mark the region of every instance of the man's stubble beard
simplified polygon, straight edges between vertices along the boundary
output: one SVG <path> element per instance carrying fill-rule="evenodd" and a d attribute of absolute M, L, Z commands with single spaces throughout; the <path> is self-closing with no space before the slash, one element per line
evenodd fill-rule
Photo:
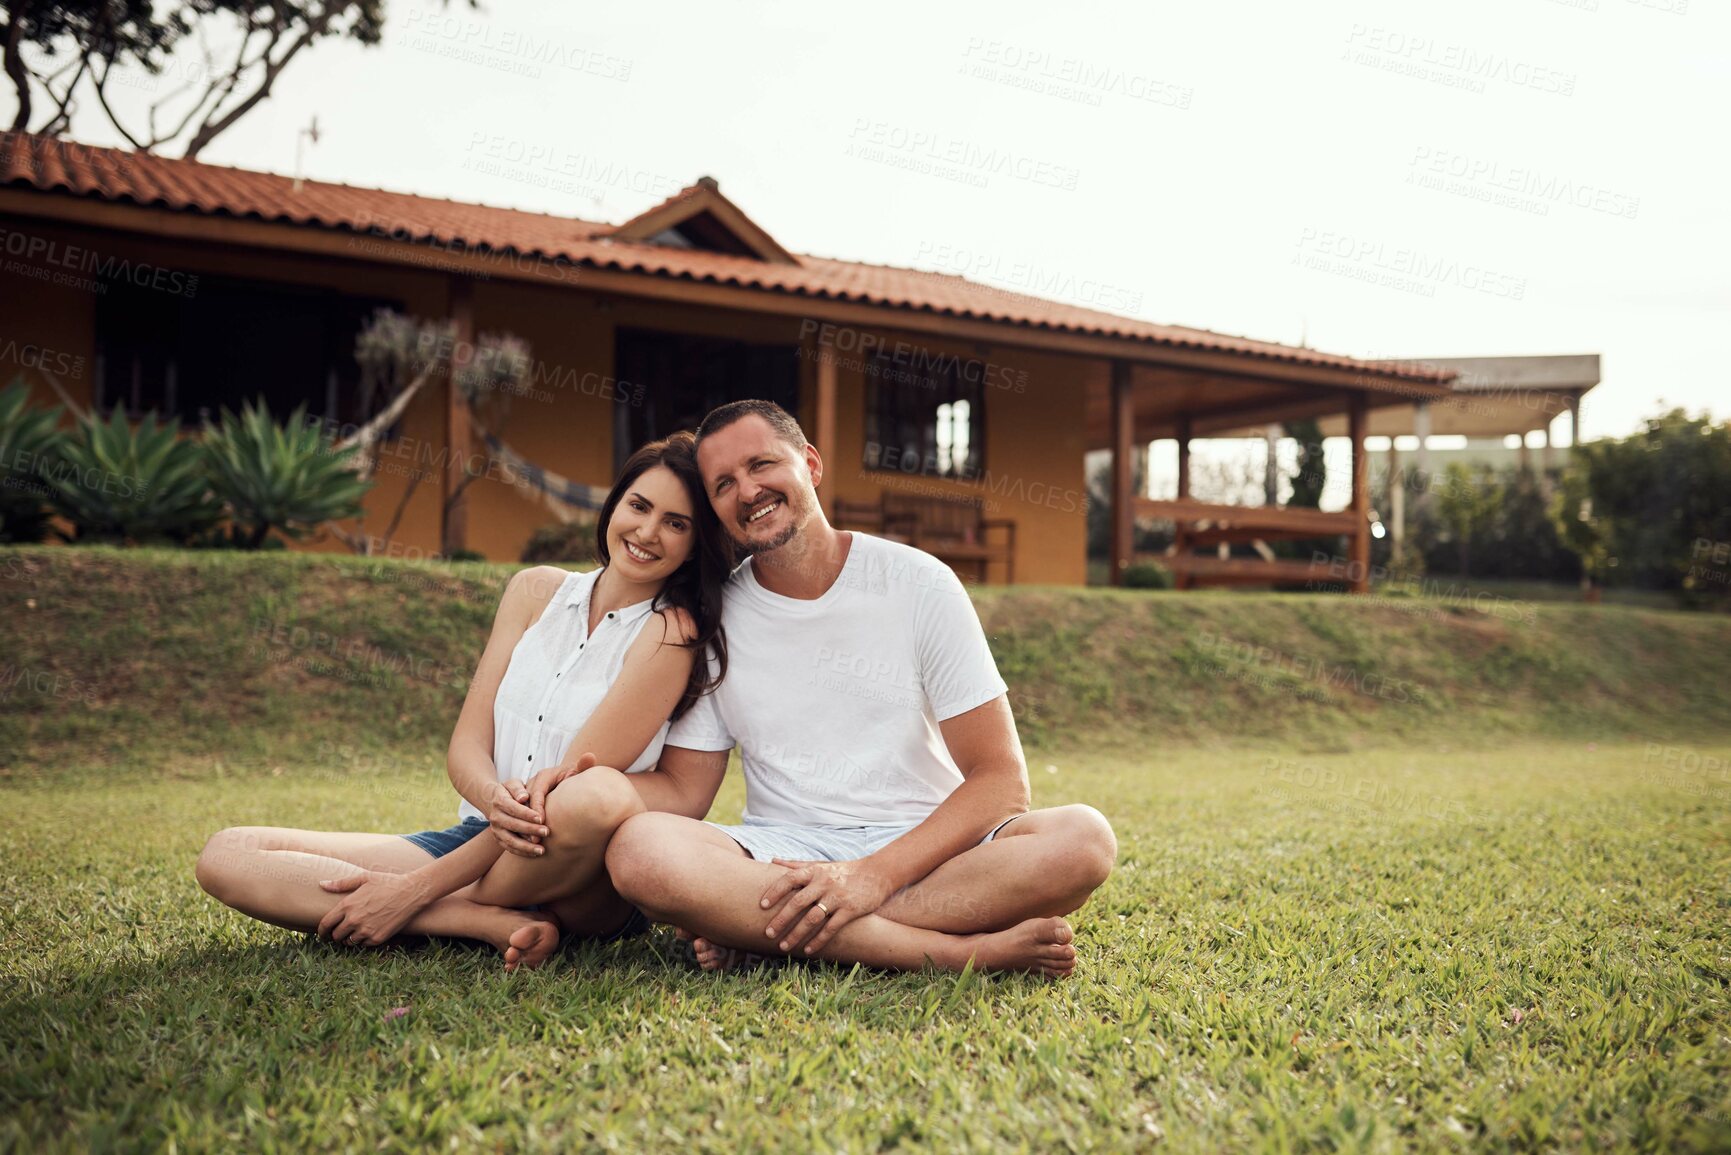
<path fill-rule="evenodd" d="M 802 527 L 797 524 L 791 524 L 784 531 L 773 538 L 762 541 L 751 541 L 736 543 L 741 554 L 748 556 L 755 556 L 777 550 L 785 546 L 797 536 Z"/>
<path fill-rule="evenodd" d="M 797 510 L 786 493 L 778 493 L 778 497 L 786 508 L 789 518 L 789 524 L 783 531 L 772 538 L 760 541 L 734 541 L 740 555 L 755 557 L 781 549 L 797 539 L 810 517 L 811 507 L 803 502 Z"/>

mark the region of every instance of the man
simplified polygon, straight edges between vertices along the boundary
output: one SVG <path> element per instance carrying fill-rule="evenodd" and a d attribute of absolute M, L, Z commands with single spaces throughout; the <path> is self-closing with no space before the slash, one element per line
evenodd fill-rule
<path fill-rule="evenodd" d="M 830 527 L 815 495 L 825 464 L 789 414 L 767 401 L 740 401 L 713 410 L 699 427 L 698 463 L 717 515 L 748 559 L 728 584 L 724 616 L 730 662 L 723 684 L 674 724 L 658 770 L 719 782 L 729 749 L 739 746 L 748 789 L 744 823 L 729 827 L 662 812 L 627 819 L 607 847 L 606 862 L 617 891 L 651 916 L 695 934 L 701 957 L 714 961 L 714 945 L 894 968 L 1001 969 L 1065 977 L 1076 965 L 1067 915 L 1080 907 L 1111 872 L 1117 849 L 1109 823 L 1090 806 L 1030 811 L 1026 769 L 1004 687 L 961 581 L 943 563 L 911 547 Z"/>

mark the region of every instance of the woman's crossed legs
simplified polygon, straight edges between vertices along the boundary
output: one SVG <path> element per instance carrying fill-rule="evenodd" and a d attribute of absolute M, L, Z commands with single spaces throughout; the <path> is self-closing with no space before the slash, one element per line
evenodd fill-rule
<path fill-rule="evenodd" d="M 321 889 L 320 881 L 366 873 L 405 874 L 429 863 L 433 856 L 402 837 L 390 834 L 313 831 L 289 828 L 252 826 L 228 828 L 211 837 L 197 861 L 196 878 L 203 889 L 221 902 L 253 918 L 289 929 L 311 933 L 342 896 Z M 513 946 L 513 935 L 536 939 L 535 964 L 558 944 L 558 927 L 545 915 L 477 903 L 460 891 L 431 902 L 408 921 L 404 933 L 483 940 L 505 953 Z"/>
<path fill-rule="evenodd" d="M 634 912 L 607 881 L 603 862 L 607 841 L 625 818 L 643 808 L 620 772 L 598 768 L 570 778 L 548 795 L 546 851 L 533 859 L 505 852 L 479 881 L 424 907 L 402 928 L 408 934 L 479 939 L 499 948 L 509 969 L 538 966 L 557 947 L 561 932 L 601 936 L 619 929 Z M 251 826 L 228 828 L 211 837 L 199 858 L 195 876 L 207 893 L 244 914 L 287 929 L 312 932 L 342 896 L 324 891 L 318 883 L 366 872 L 403 874 L 427 865 L 433 856 L 399 835 Z M 513 908 L 539 904 L 539 912 Z"/>

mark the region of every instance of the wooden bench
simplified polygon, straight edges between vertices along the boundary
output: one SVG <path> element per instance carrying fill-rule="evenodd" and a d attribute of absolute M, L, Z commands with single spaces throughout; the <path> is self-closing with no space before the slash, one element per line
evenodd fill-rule
<path fill-rule="evenodd" d="M 1172 522 L 1175 528 L 1173 546 L 1157 561 L 1173 572 L 1178 590 L 1208 585 L 1279 584 L 1329 585 L 1356 584 L 1340 564 L 1328 561 L 1274 558 L 1264 543 L 1367 533 L 1369 528 L 1351 511 L 1324 511 L 1312 508 L 1275 506 L 1245 507 L 1200 502 L 1191 499 L 1165 500 L 1138 498 L 1135 503 L 1137 517 Z M 1255 558 L 1225 556 L 1224 551 L 1234 544 L 1252 544 L 1262 556 Z M 1196 555 L 1191 550 L 1211 547 L 1221 551 L 1216 556 Z"/>
<path fill-rule="evenodd" d="M 1017 526 L 1013 519 L 986 518 L 983 498 L 969 496 L 933 497 L 885 490 L 877 502 L 835 501 L 835 528 L 856 529 L 914 546 L 941 559 L 961 574 L 965 566 L 982 585 L 989 581 L 989 566 L 1002 564 L 1005 584 L 1013 584 Z M 994 530 L 1000 532 L 996 540 L 988 539 Z"/>

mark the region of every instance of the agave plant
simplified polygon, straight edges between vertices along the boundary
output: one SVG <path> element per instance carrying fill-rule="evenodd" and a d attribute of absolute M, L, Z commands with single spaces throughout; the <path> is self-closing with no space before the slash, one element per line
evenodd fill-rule
<path fill-rule="evenodd" d="M 244 405 L 238 417 L 225 408 L 218 426 L 206 428 L 203 447 L 210 484 L 228 507 L 234 526 L 234 545 L 254 550 L 264 545 L 273 529 L 298 539 L 322 522 L 361 515 L 361 499 L 372 483 L 356 475 L 349 458 L 355 449 L 334 450 L 323 424 L 305 420 L 304 406 L 298 407 L 283 425 L 274 424 L 262 402 Z"/>
<path fill-rule="evenodd" d="M 67 440 L 52 479 L 52 504 L 74 525 L 76 540 L 139 542 L 163 540 L 185 542 L 214 523 L 221 516 L 221 506 L 211 493 L 198 444 L 180 438 L 178 419 L 160 422 L 154 412 L 146 414 L 134 429 L 118 406 L 106 421 L 92 417 L 81 423 L 78 433 Z"/>
<path fill-rule="evenodd" d="M 46 536 L 51 515 L 49 509 L 50 481 L 61 461 L 66 435 L 57 428 L 61 413 L 60 408 L 43 409 L 30 406 L 28 388 L 20 377 L 0 392 L 0 543 L 38 542 Z"/>

